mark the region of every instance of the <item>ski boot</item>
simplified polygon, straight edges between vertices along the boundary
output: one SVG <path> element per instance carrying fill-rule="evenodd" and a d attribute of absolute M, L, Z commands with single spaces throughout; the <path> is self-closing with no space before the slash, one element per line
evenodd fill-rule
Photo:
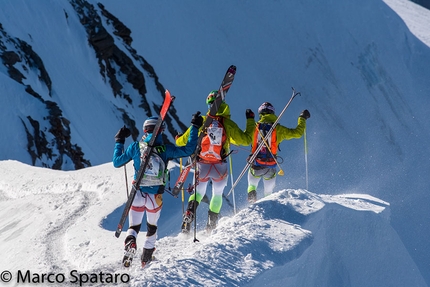
<path fill-rule="evenodd" d="M 216 228 L 217 224 L 218 217 L 218 213 L 212 212 L 210 209 L 208 212 L 208 221 L 206 227 L 206 232 L 209 234 L 211 234 L 212 230 Z"/>
<path fill-rule="evenodd" d="M 257 194 L 256 190 L 252 190 L 248 192 L 248 202 L 251 204 L 256 202 L 257 200 Z"/>
<path fill-rule="evenodd" d="M 187 234 L 190 232 L 191 228 L 191 223 L 193 222 L 194 218 L 194 213 L 197 208 L 197 207 L 199 204 L 197 201 L 193 200 L 188 203 L 188 205 L 187 209 L 185 212 L 183 216 L 183 221 L 181 227 L 182 234 L 183 233 Z"/>
<path fill-rule="evenodd" d="M 153 255 L 154 250 L 155 252 L 155 248 L 149 249 L 143 248 L 143 252 L 141 256 L 141 259 L 142 267 L 144 267 L 150 263 L 154 258 Z"/>
<path fill-rule="evenodd" d="M 192 211 L 187 210 L 184 214 L 183 219 L 182 226 L 181 224 L 181 229 L 182 233 L 186 233 L 187 234 L 190 232 L 191 228 L 191 224 L 194 218 L 194 215 Z"/>
<path fill-rule="evenodd" d="M 130 235 L 126 237 L 125 242 L 124 254 L 123 258 L 122 263 L 124 267 L 130 267 L 131 264 L 137 248 L 136 239 L 133 235 Z"/>

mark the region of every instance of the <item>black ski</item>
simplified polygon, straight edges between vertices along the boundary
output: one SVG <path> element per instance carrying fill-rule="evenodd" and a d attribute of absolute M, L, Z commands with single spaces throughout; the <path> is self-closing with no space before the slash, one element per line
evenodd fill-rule
<path fill-rule="evenodd" d="M 293 100 L 297 95 L 300 95 L 300 92 L 296 92 L 294 88 L 292 88 L 293 92 L 292 95 L 290 99 L 275 121 L 272 125 L 272 126 L 263 139 L 259 144 L 253 154 L 248 158 L 247 163 L 243 170 L 234 183 L 231 188 L 227 195 L 228 197 L 251 165 L 257 156 L 261 149 L 268 140 L 282 116 Z"/>
<path fill-rule="evenodd" d="M 195 152 L 190 156 L 190 159 L 187 164 L 182 171 L 172 191 L 173 196 L 177 196 L 183 188 L 183 186 L 191 169 L 195 163 L 200 150 L 200 145 L 202 140 L 206 133 L 205 132 L 207 128 L 212 122 L 213 118 L 217 113 L 220 106 L 224 100 L 227 93 L 233 82 L 235 76 L 236 70 L 236 66 L 231 65 L 227 70 L 223 79 L 216 98 L 214 102 L 210 105 L 209 116 L 207 116 L 205 121 L 203 125 L 203 132 L 201 132 L 198 138 L 197 145 Z"/>
<path fill-rule="evenodd" d="M 149 156 L 152 152 L 154 147 L 153 146 L 158 135 L 168 110 L 175 98 L 174 95 L 173 97 L 167 89 L 165 92 L 165 98 L 162 107 L 160 111 L 160 116 L 153 131 L 153 135 L 148 144 L 148 148 L 146 153 L 143 157 L 140 167 L 138 171 L 136 179 L 133 185 L 119 222 L 116 230 L 115 235 L 118 239 L 122 231 L 122 229 L 127 217 L 133 201 L 135 197 L 136 193 L 140 188 L 140 184 L 147 166 L 149 162 L 150 156 Z"/>

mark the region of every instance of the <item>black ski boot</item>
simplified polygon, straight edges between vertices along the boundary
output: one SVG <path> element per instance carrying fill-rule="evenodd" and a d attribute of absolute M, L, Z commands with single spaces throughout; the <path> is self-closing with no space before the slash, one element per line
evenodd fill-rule
<path fill-rule="evenodd" d="M 193 200 L 188 203 L 188 205 L 187 209 L 185 212 L 183 216 L 183 221 L 181 226 L 181 230 L 182 232 L 187 234 L 190 232 L 191 228 L 191 223 L 193 222 L 194 218 L 194 213 L 197 208 L 199 204 L 197 201 Z"/>
<path fill-rule="evenodd" d="M 248 192 L 248 202 L 251 204 L 256 202 L 257 200 L 257 194 L 256 190 L 252 190 Z"/>
<path fill-rule="evenodd" d="M 130 235 L 126 237 L 125 241 L 124 256 L 122 262 L 124 267 L 130 267 L 131 264 L 134 256 L 136 252 L 137 247 L 136 240 L 135 236 L 131 235 Z"/>
<path fill-rule="evenodd" d="M 143 252 L 141 256 L 142 267 L 144 267 L 148 264 L 153 260 L 153 253 L 155 250 L 155 248 L 149 249 L 143 248 Z"/>
<path fill-rule="evenodd" d="M 208 221 L 206 226 L 206 230 L 209 234 L 213 231 L 212 230 L 216 228 L 217 224 L 218 217 L 218 213 L 212 212 L 210 209 L 208 212 Z"/>

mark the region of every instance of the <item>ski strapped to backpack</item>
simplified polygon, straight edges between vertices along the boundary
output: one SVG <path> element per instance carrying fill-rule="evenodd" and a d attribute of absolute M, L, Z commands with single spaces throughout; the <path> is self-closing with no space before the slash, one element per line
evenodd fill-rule
<path fill-rule="evenodd" d="M 278 147 L 277 144 L 276 129 L 274 129 L 271 135 L 266 139 L 265 137 L 273 125 L 274 124 L 268 123 L 260 123 L 256 122 L 256 127 L 254 132 L 253 141 L 251 152 L 254 153 L 259 144 L 263 140 L 265 144 L 260 150 L 255 159 L 255 164 L 262 166 L 276 166 L 276 156 Z"/>
<path fill-rule="evenodd" d="M 191 169 L 195 164 L 199 153 L 202 140 L 206 133 L 207 128 L 210 126 L 213 120 L 217 113 L 220 106 L 224 100 L 227 93 L 233 82 L 235 76 L 236 70 L 236 66 L 231 65 L 227 70 L 223 79 L 217 95 L 214 101 L 210 107 L 209 113 L 203 125 L 203 130 L 200 134 L 198 138 L 197 145 L 195 152 L 191 155 L 189 161 L 180 174 L 172 191 L 173 195 L 177 196 L 183 188 L 184 184 Z"/>
<path fill-rule="evenodd" d="M 271 139 L 272 147 L 268 145 L 270 144 L 266 141 L 266 140 L 264 136 L 259 129 L 258 124 L 257 122 L 256 125 L 256 130 L 260 135 L 260 136 L 266 147 L 267 151 L 271 154 L 271 158 L 272 158 L 274 163 L 278 166 L 279 170 L 278 175 L 283 176 L 284 174 L 284 172 L 277 159 L 277 155 L 272 152 L 272 148 L 275 144 L 276 143 L 272 140 Z M 276 146 L 276 151 L 278 148 L 276 144 Z M 276 130 L 273 131 L 276 132 Z M 272 134 L 273 136 L 273 133 Z"/>
<path fill-rule="evenodd" d="M 154 144 L 157 137 L 161 130 L 162 125 L 168 110 L 175 98 L 167 89 L 165 95 L 164 101 L 160 111 L 160 116 L 157 121 L 153 131 L 153 134 L 149 142 L 141 163 L 135 180 L 133 183 L 132 188 L 127 201 L 124 208 L 123 212 L 114 235 L 118 238 L 122 231 L 122 229 L 127 217 L 133 201 L 138 190 L 140 190 L 141 181 L 144 176 L 145 172 L 150 160 L 150 156 L 154 149 Z"/>
<path fill-rule="evenodd" d="M 258 154 L 267 141 L 268 140 L 275 129 L 282 116 L 289 106 L 293 100 L 297 95 L 300 95 L 300 92 L 296 92 L 294 88 L 292 88 L 293 92 L 291 97 L 290 99 L 275 121 L 270 129 L 267 133 L 263 140 L 261 141 L 253 153 L 248 159 L 246 165 L 235 182 L 232 186 L 227 196 L 231 195 L 230 194 L 234 189 L 248 169 L 252 164 L 256 158 Z"/>

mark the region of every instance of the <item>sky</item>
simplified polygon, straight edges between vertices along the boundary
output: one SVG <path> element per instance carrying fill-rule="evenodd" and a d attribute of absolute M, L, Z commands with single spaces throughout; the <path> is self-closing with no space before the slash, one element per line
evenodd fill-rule
<path fill-rule="evenodd" d="M 130 271 L 134 286 L 168 286 L 173 284 L 217 286 L 275 286 L 284 281 L 294 286 L 415 286 L 430 285 L 428 207 L 429 137 L 428 100 L 429 47 L 428 10 L 407 1 L 334 1 L 324 4 L 270 2 L 249 4 L 234 2 L 227 7 L 218 3 L 195 2 L 162 4 L 130 1 L 120 7 L 115 1 L 103 0 L 105 7 L 132 30 L 133 47 L 153 65 L 162 83 L 177 96 L 175 106 L 181 119 L 191 118 L 191 113 L 205 108 L 203 100 L 208 92 L 218 87 L 225 69 L 232 63 L 238 67 L 236 79 L 228 95 L 233 120 L 244 127 L 246 107 L 256 111 L 263 99 L 272 102 L 279 113 L 291 95 L 291 86 L 301 92 L 280 123 L 293 128 L 300 111 L 306 108 L 312 113 L 307 126 L 309 186 L 305 191 L 304 140 L 293 140 L 280 145 L 286 177 L 278 178 L 277 193 L 250 207 L 245 202 L 246 179 L 242 180 L 235 191 L 239 212 L 234 217 L 228 201 L 224 202 L 222 219 L 216 233 L 195 243 L 178 235 L 183 205 L 166 193 L 156 255 L 158 261 L 144 270 L 135 268 Z M 13 271 L 31 269 L 35 272 L 118 272 L 123 238 L 114 238 L 113 231 L 126 195 L 123 169 L 112 169 L 111 160 L 114 133 L 121 127 L 121 119 L 113 110 L 114 105 L 121 106 L 99 74 L 93 50 L 86 44 L 84 31 L 67 1 L 34 4 L 24 1 L 1 1 L 0 22 L 9 35 L 26 40 L 43 59 L 53 81 L 53 98 L 70 121 L 74 141 L 80 144 L 94 166 L 80 171 L 55 171 L 24 165 L 29 163 L 20 119 L 42 108 L 35 102 L 27 101 L 21 86 L 9 78 L 4 66 L 0 66 L 0 87 L 4 104 L 0 107 L 2 135 L 0 191 L 2 218 L 7 219 L 0 226 L 1 251 L 8 256 L 0 269 Z M 249 150 L 238 148 L 233 160 L 233 178 L 240 174 Z M 30 70 L 27 81 L 43 93 L 44 88 Z M 26 248 L 19 255 L 9 254 L 17 239 Z M 127 107 L 138 123 L 144 120 L 135 107 Z M 203 226 L 206 208 L 199 210 L 199 226 Z M 202 104 L 190 107 L 189 102 L 201 99 Z M 149 85 L 149 94 L 155 99 L 155 88 Z M 243 225 L 243 235 L 235 231 Z"/>

